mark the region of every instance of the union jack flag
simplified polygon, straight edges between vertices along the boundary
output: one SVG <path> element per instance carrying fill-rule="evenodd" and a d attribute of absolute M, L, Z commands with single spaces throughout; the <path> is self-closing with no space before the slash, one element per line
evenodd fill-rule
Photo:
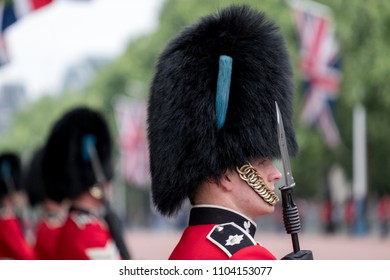
<path fill-rule="evenodd" d="M 325 6 L 312 1 L 291 1 L 290 4 L 293 10 L 294 17 L 300 42 L 300 64 L 304 79 L 304 88 L 305 94 L 301 118 L 304 124 L 309 125 L 317 125 L 327 144 L 331 148 L 335 148 L 341 143 L 339 132 L 333 116 L 332 110 L 339 93 L 339 89 L 341 77 L 340 67 L 339 46 L 335 38 L 333 21 L 330 10 Z"/>
<path fill-rule="evenodd" d="M 7 0 L 9 1 L 0 0 L 0 66 L 1 66 L 9 62 L 10 59 L 5 37 L 5 31 L 12 25 L 24 16 L 35 10 L 37 10 L 53 2 L 53 0 Z"/>
<path fill-rule="evenodd" d="M 117 125 L 119 133 L 120 163 L 120 174 L 125 181 L 139 187 L 147 187 L 151 184 L 149 168 L 149 154 L 147 141 L 146 118 L 146 102 L 136 101 L 126 97 L 122 97 L 115 102 L 115 113 Z"/>
<path fill-rule="evenodd" d="M 12 4 L 6 3 L 0 0 L 0 66 L 7 63 L 9 61 L 9 57 L 5 38 L 5 32 L 9 26 L 13 24 L 17 19 Z"/>

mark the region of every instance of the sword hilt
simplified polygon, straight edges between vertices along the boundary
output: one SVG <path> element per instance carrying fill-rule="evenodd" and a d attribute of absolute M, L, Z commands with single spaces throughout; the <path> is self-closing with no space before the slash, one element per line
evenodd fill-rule
<path fill-rule="evenodd" d="M 294 252 L 298 252 L 300 249 L 298 237 L 298 234 L 301 230 L 301 226 L 300 219 L 297 206 L 294 200 L 293 195 L 293 187 L 281 187 L 280 189 L 282 198 L 283 214 L 283 220 L 285 229 L 288 234 L 291 234 Z"/>

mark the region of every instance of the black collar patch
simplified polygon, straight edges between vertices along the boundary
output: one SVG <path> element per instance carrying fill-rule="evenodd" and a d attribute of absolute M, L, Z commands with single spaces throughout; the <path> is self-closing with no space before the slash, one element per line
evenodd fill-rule
<path fill-rule="evenodd" d="M 234 223 L 240 227 L 248 233 L 254 238 L 256 231 L 256 225 L 245 217 L 235 212 L 230 211 L 227 209 L 222 209 L 224 208 L 201 206 L 203 207 L 193 207 L 190 214 L 189 223 L 190 226 L 196 225 L 209 224 L 219 224 Z"/>
<path fill-rule="evenodd" d="M 249 234 L 243 229 L 234 223 L 219 224 L 213 227 L 213 228 L 207 236 L 207 239 L 217 246 L 223 251 L 230 257 L 234 254 L 240 250 L 249 246 L 252 246 L 257 244 L 250 234 Z"/>
<path fill-rule="evenodd" d="M 88 209 L 80 207 L 75 205 L 71 205 L 69 209 L 69 212 L 74 212 L 80 214 L 88 215 L 93 216 L 99 218 L 103 218 L 105 214 L 105 210 L 103 207 L 97 211 L 92 211 Z"/>

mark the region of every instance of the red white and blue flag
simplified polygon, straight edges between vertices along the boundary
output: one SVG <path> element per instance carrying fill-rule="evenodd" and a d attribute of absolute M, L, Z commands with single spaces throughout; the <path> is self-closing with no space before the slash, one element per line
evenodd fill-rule
<path fill-rule="evenodd" d="M 18 12 L 19 17 L 23 16 L 31 12 L 32 11 L 39 9 L 53 2 L 53 0 L 13 0 L 13 1 Z"/>
<path fill-rule="evenodd" d="M 35 10 L 39 9 L 53 2 L 53 0 L 0 0 L 0 66 L 7 63 L 9 60 L 9 55 L 6 42 L 6 38 L 5 33 L 8 28 L 17 21 L 24 16 Z"/>
<path fill-rule="evenodd" d="M 125 181 L 133 185 L 140 187 L 149 187 L 151 182 L 149 168 L 149 154 L 147 138 L 146 119 L 147 114 L 146 103 L 142 101 L 138 101 L 125 97 L 121 97 L 115 104 L 115 115 L 119 134 L 120 162 L 120 174 Z"/>
<path fill-rule="evenodd" d="M 7 63 L 9 59 L 7 47 L 5 37 L 5 32 L 9 26 L 10 26 L 17 20 L 16 16 L 12 2 L 5 2 L 4 0 L 0 0 L 0 66 Z"/>
<path fill-rule="evenodd" d="M 339 45 L 335 38 L 333 21 L 330 10 L 325 6 L 312 1 L 302 0 L 289 2 L 292 8 L 300 42 L 300 64 L 304 79 L 304 101 L 301 116 L 303 123 L 307 125 L 317 125 L 327 144 L 331 148 L 335 148 L 341 143 L 339 132 L 333 116 L 333 107 L 339 94 L 339 90 L 341 77 L 340 67 Z"/>

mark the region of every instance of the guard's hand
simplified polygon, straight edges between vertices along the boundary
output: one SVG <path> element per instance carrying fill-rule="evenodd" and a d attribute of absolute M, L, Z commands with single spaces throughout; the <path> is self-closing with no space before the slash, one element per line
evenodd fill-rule
<path fill-rule="evenodd" d="M 292 252 L 287 255 L 286 256 L 281 259 L 283 260 L 313 260 L 313 256 L 312 251 L 308 250 L 301 250 L 296 253 Z"/>

